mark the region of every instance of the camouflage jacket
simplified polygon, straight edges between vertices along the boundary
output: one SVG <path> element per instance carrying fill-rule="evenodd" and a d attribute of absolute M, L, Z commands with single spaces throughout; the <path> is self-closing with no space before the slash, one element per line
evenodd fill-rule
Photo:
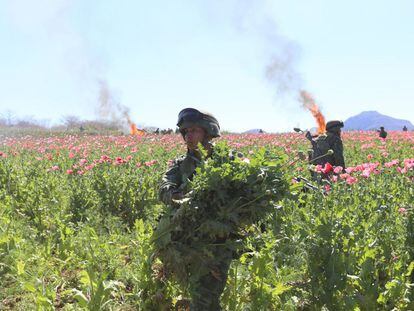
<path fill-rule="evenodd" d="M 192 180 L 194 174 L 196 169 L 202 162 L 195 156 L 193 152 L 189 151 L 188 150 L 187 154 L 180 157 L 174 160 L 172 164 L 166 172 L 163 177 L 160 185 L 159 192 L 159 199 L 166 204 L 171 204 L 173 194 L 177 192 L 183 192 L 184 194 L 189 191 L 188 186 L 188 182 Z M 234 153 L 232 150 L 228 156 L 232 159 L 236 157 L 243 157 L 243 153 Z"/>
<path fill-rule="evenodd" d="M 379 135 L 380 138 L 384 138 L 384 140 L 387 136 L 387 132 L 384 130 L 380 130 L 378 131 Z"/>
<path fill-rule="evenodd" d="M 180 157 L 174 160 L 172 164 L 164 175 L 162 179 L 161 184 L 159 190 L 159 196 L 160 200 L 169 205 L 172 201 L 172 195 L 176 192 L 185 192 L 187 191 L 186 187 L 189 180 L 191 180 L 197 167 L 201 162 L 190 150 L 186 155 Z"/>
<path fill-rule="evenodd" d="M 336 166 L 340 166 L 344 168 L 345 168 L 345 162 L 343 154 L 343 144 L 341 139 L 339 135 L 327 132 L 327 137 L 326 139 L 330 147 L 334 152 L 333 154 L 326 157 L 326 162 L 329 162 L 331 165 Z"/>

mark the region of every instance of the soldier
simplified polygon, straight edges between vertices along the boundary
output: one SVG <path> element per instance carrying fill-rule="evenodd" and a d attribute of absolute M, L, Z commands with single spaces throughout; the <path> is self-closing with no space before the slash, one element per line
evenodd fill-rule
<path fill-rule="evenodd" d="M 377 130 L 378 134 L 379 132 L 379 137 L 385 139 L 387 136 L 387 132 L 385 131 L 383 126 L 380 127 L 380 130 Z"/>
<path fill-rule="evenodd" d="M 341 129 L 344 125 L 342 121 L 333 120 L 326 123 L 326 134 L 322 134 L 313 139 L 312 135 L 308 131 L 305 136 L 311 141 L 312 145 L 312 150 L 310 156 L 310 162 L 313 164 L 318 164 L 323 166 L 327 163 L 329 163 L 333 166 L 340 166 L 345 169 L 345 162 L 343 154 L 343 146 L 341 136 Z M 333 154 L 329 154 L 329 150 L 333 150 Z"/>
<path fill-rule="evenodd" d="M 186 108 L 179 113 L 177 125 L 187 146 L 187 154 L 175 160 L 164 176 L 161 183 L 159 192 L 160 198 L 165 204 L 174 204 L 174 200 L 182 199 L 189 190 L 187 185 L 194 175 L 196 167 L 201 163 L 202 155 L 198 147 L 200 143 L 207 152 L 207 156 L 211 155 L 213 151 L 212 139 L 220 136 L 220 127 L 216 118 L 210 114 L 204 113 L 192 108 Z M 214 270 L 210 273 L 200 277 L 190 290 L 191 298 L 191 310 L 221 310 L 219 299 L 225 287 L 229 267 L 234 254 L 228 250 L 218 249 L 215 255 Z"/>

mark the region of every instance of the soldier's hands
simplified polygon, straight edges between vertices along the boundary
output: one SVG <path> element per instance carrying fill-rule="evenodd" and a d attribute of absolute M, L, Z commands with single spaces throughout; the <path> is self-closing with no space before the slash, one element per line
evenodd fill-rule
<path fill-rule="evenodd" d="M 174 192 L 172 195 L 172 200 L 180 200 L 184 198 L 184 196 L 183 192 L 179 191 L 180 192 Z"/>
<path fill-rule="evenodd" d="M 181 191 L 176 191 L 172 193 L 172 202 L 176 204 L 182 204 L 189 201 L 190 199 L 189 195 L 190 196 L 192 192 L 192 191 L 189 192 L 185 194 Z"/>

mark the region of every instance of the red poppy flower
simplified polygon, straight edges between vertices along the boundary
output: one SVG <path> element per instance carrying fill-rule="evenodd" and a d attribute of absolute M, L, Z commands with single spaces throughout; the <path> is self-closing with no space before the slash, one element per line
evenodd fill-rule
<path fill-rule="evenodd" d="M 321 171 L 325 174 L 327 174 L 333 171 L 333 166 L 328 162 L 327 162 L 324 167 Z"/>

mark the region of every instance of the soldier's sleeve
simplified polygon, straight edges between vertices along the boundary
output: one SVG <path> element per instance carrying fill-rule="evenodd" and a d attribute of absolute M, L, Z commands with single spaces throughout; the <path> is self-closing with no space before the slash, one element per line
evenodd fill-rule
<path fill-rule="evenodd" d="M 180 161 L 177 160 L 173 162 L 173 163 L 166 172 L 163 177 L 160 185 L 159 192 L 159 199 L 166 204 L 170 204 L 172 199 L 172 194 L 179 188 L 181 181 L 181 175 L 179 167 L 180 167 Z"/>
<path fill-rule="evenodd" d="M 342 140 L 338 138 L 339 139 L 335 139 L 332 149 L 334 152 L 333 156 L 334 156 L 336 166 L 340 166 L 344 168 L 345 168 L 345 162 L 343 154 L 343 145 Z"/>

